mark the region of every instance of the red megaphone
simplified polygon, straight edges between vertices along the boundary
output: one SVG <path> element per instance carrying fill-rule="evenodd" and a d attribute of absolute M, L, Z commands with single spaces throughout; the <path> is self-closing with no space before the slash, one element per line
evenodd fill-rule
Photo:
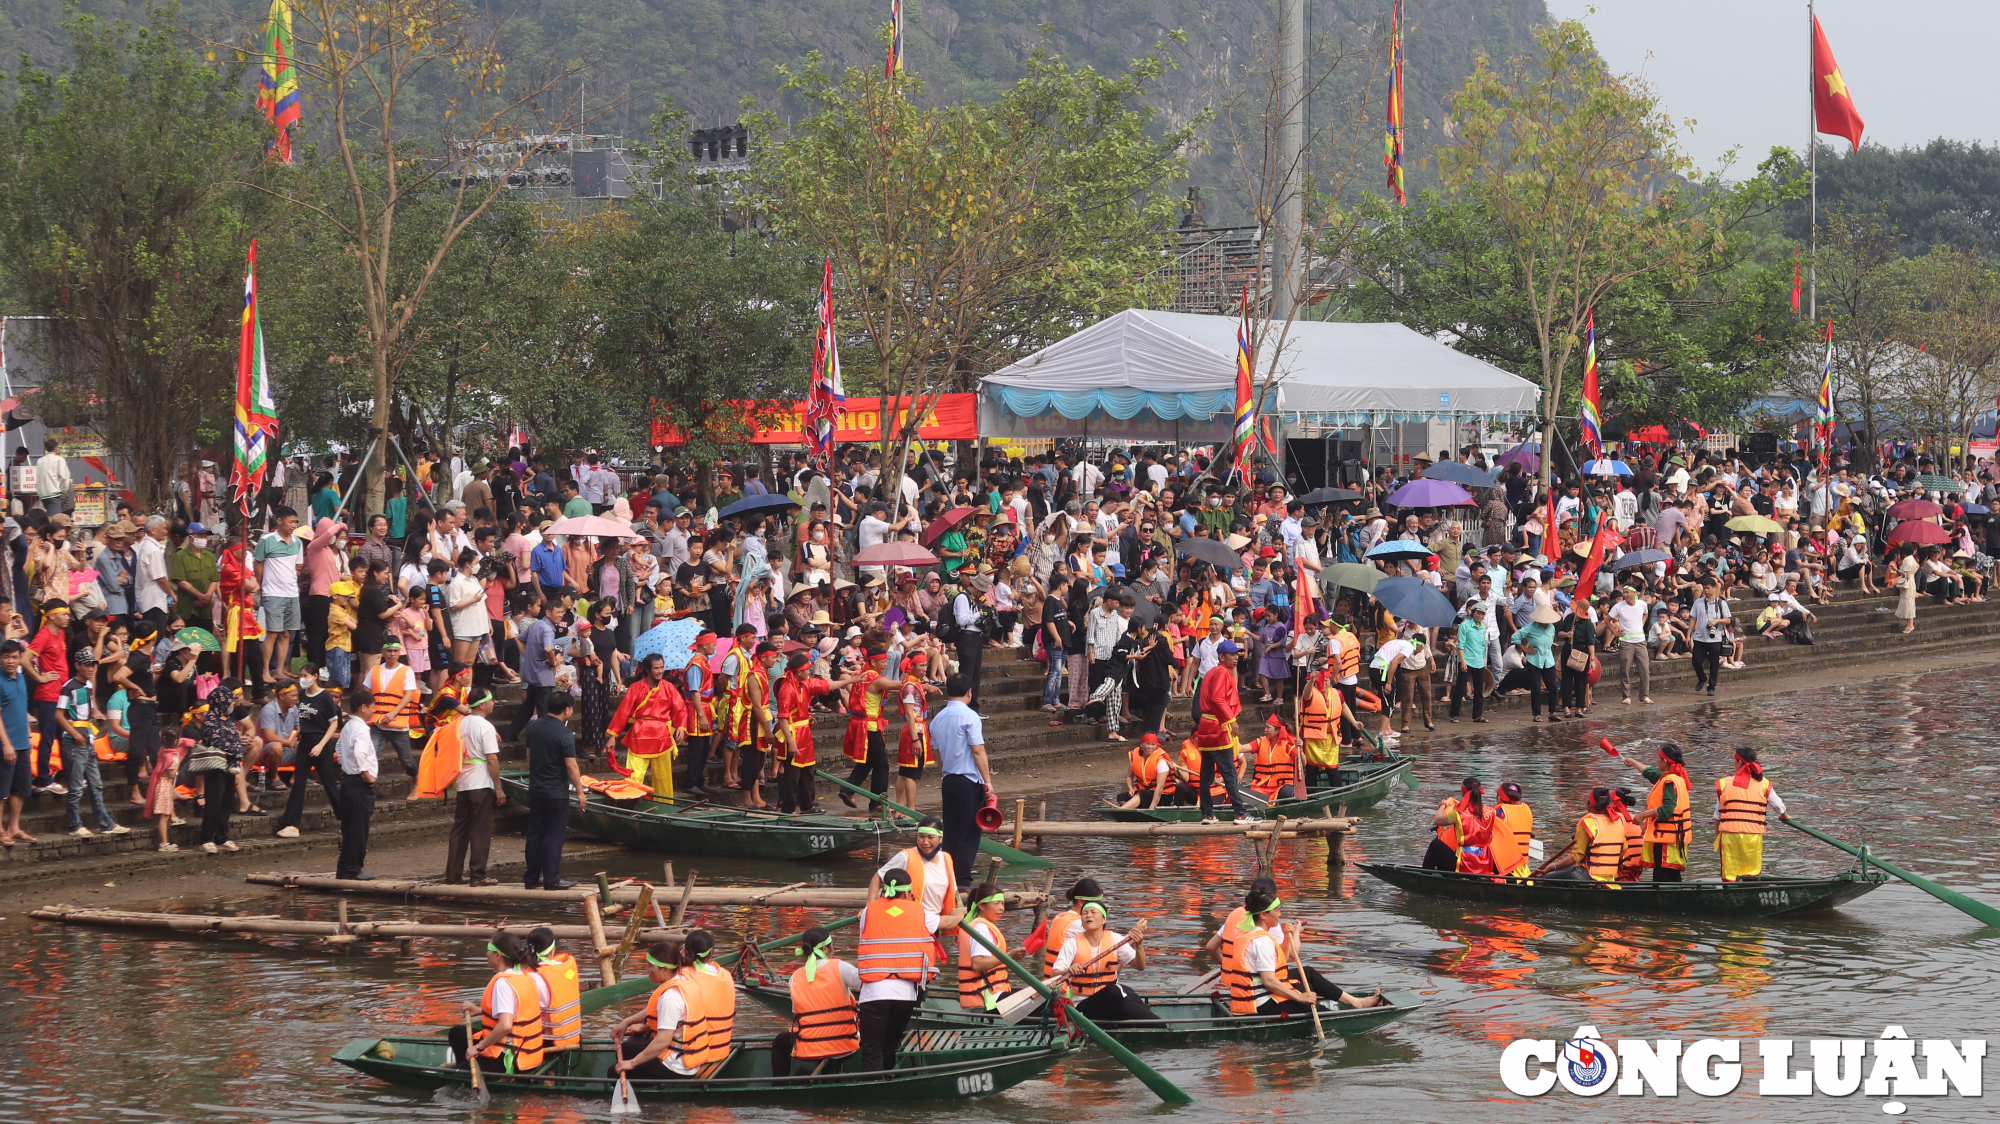
<path fill-rule="evenodd" d="M 1004 820 L 998 806 L 998 794 L 989 796 L 985 803 L 975 815 L 975 822 L 982 831 L 996 831 L 1002 827 Z"/>

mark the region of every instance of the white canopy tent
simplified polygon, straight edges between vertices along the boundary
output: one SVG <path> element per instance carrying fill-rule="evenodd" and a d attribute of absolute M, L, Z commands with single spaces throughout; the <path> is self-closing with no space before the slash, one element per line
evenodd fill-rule
<path fill-rule="evenodd" d="M 1237 322 L 1233 317 L 1128 309 L 982 379 L 981 434 L 1002 437 L 1086 436 L 1111 440 L 1205 442 L 1226 439 L 1233 413 Z M 1515 421 L 1534 415 L 1541 391 L 1534 384 L 1395 323 L 1362 324 L 1296 321 L 1276 361 L 1277 399 L 1265 408 L 1285 420 L 1335 426 L 1371 426 L 1449 416 Z M 1273 364 L 1261 356 L 1257 376 L 1260 387 Z"/>

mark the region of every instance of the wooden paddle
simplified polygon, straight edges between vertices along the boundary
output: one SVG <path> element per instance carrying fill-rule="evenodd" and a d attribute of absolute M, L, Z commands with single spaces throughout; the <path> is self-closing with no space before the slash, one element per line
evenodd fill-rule
<path fill-rule="evenodd" d="M 1072 1006 L 1066 1016 L 1098 1045 L 1110 1053 L 1165 1103 L 1178 1105 L 1194 1103 L 1192 1098 Z M 966 927 L 960 930 L 1007 966 L 1011 972 L 1038 993 L 1053 1000 L 1054 994 L 1043 982 L 985 938 L 976 927 Z"/>
<path fill-rule="evenodd" d="M 1178 994 L 1185 996 L 1198 994 L 1207 989 L 1220 979 L 1221 969 L 1216 968 L 1189 984 L 1184 986 L 1179 990 Z"/>
<path fill-rule="evenodd" d="M 641 1109 L 631 1088 L 629 1081 L 629 1074 L 620 1073 L 614 1089 L 609 1113 L 613 1115 L 636 1115 L 641 1113 Z"/>
<path fill-rule="evenodd" d="M 988 837 L 982 831 L 978 846 L 980 852 L 1000 859 L 1009 865 L 1024 869 L 1039 869 L 1053 867 L 1055 862 L 1014 848 Z M 891 801 L 860 786 L 820 769 L 815 769 L 816 775 L 829 781 L 842 788 L 880 804 L 886 808 L 919 821 L 923 816 L 914 810 Z"/>
<path fill-rule="evenodd" d="M 1324 1032 L 1316 994 L 1312 991 L 1303 960 L 1303 942 L 1304 922 L 1291 922 L 1293 951 L 1302 992 L 1308 997 L 1315 1034 L 1323 1045 L 1326 1036 Z"/>
<path fill-rule="evenodd" d="M 471 1074 L 471 1084 L 480 1104 L 485 1105 L 491 1101 L 476 1054 L 475 1044 L 476 1040 L 473 1034 L 473 1017 L 468 1013 L 465 1021 L 467 1048 L 466 1060 Z"/>

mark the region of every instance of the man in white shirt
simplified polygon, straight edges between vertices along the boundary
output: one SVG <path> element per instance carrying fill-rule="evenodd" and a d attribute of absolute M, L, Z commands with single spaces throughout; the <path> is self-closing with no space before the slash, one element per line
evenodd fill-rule
<path fill-rule="evenodd" d="M 1071 471 L 1071 478 L 1080 497 L 1094 496 L 1103 482 L 1104 476 L 1103 471 L 1086 459 L 1079 459 L 1078 463 Z"/>
<path fill-rule="evenodd" d="M 1639 602 L 1636 587 L 1628 585 L 1623 590 L 1622 600 L 1612 605 L 1607 612 L 1609 627 L 1614 632 L 1620 662 L 1622 702 L 1628 706 L 1631 702 L 1630 682 L 1633 666 L 1637 665 L 1641 702 L 1650 703 L 1650 654 L 1646 642 L 1648 607 Z"/>
<path fill-rule="evenodd" d="M 300 520 L 295 509 L 281 505 L 273 509 L 274 530 L 263 535 L 255 547 L 253 561 L 259 565 L 259 594 L 262 625 L 271 636 L 265 645 L 264 681 L 276 682 L 289 670 L 290 632 L 303 628 L 298 572 L 304 560 L 305 540 L 295 534 Z"/>
<path fill-rule="evenodd" d="M 146 518 L 145 533 L 134 546 L 135 568 L 133 579 L 135 613 L 152 616 L 156 624 L 164 626 L 170 618 L 173 596 L 168 579 L 166 544 L 168 521 L 163 515 L 153 515 Z"/>
<path fill-rule="evenodd" d="M 348 714 L 342 727 L 336 750 L 342 774 L 341 791 L 341 848 L 335 876 L 345 879 L 372 880 L 372 876 L 363 874 L 371 819 L 375 805 L 378 764 L 372 731 L 367 718 L 375 706 L 372 696 L 367 691 L 354 691 L 344 699 Z"/>
<path fill-rule="evenodd" d="M 877 503 L 869 507 L 857 527 L 859 549 L 863 550 L 887 541 L 892 535 L 901 530 L 914 518 L 914 512 L 907 509 L 901 517 L 893 523 L 885 518 L 887 512 L 884 505 Z M 887 568 L 880 566 L 860 567 L 862 574 L 873 576 L 879 574 L 886 575 Z"/>
<path fill-rule="evenodd" d="M 462 765 L 455 783 L 456 793 L 454 820 L 450 831 L 445 883 L 457 885 L 468 872 L 471 885 L 497 885 L 499 880 L 486 877 L 495 806 L 505 804 L 505 795 L 496 788 L 499 769 L 499 738 L 490 718 L 495 703 L 491 690 L 475 690 L 470 698 L 459 703 L 461 715 L 457 722 Z M 465 868 L 469 850 L 470 869 Z"/>
<path fill-rule="evenodd" d="M 58 438 L 51 434 L 44 438 L 45 455 L 37 460 L 35 488 L 44 511 L 51 515 L 62 513 L 73 513 L 73 502 L 70 494 L 73 484 L 66 458 L 58 452 Z"/>
<path fill-rule="evenodd" d="M 1637 519 L 1639 507 L 1638 495 L 1629 488 L 1620 488 L 1613 500 L 1613 512 L 1621 531 L 1629 531 Z"/>

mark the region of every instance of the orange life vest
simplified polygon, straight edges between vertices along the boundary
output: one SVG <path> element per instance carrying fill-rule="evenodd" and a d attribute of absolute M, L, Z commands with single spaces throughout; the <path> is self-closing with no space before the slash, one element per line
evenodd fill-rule
<path fill-rule="evenodd" d="M 1716 784 L 1719 815 L 1718 833 L 1766 834 L 1769 797 L 1771 783 L 1765 779 L 1754 780 L 1748 788 L 1735 785 L 1733 776 L 1729 778 L 1718 778 Z"/>
<path fill-rule="evenodd" d="M 1176 787 L 1188 793 L 1199 794 L 1199 779 L 1202 771 L 1201 752 L 1191 737 L 1183 741 L 1180 752 L 1181 764 L 1189 774 L 1185 782 L 1176 779 Z M 1209 786 L 1211 798 L 1227 798 L 1227 789 L 1218 770 Z"/>
<path fill-rule="evenodd" d="M 793 1056 L 797 1058 L 820 1058 L 845 1056 L 859 1050 L 858 1006 L 842 980 L 840 960 L 828 960 L 818 966 L 813 979 L 808 981 L 804 967 L 797 970 L 790 977 L 789 988 L 797 1030 Z"/>
<path fill-rule="evenodd" d="M 535 1069 L 543 1063 L 545 1043 L 540 992 L 533 976 L 519 969 L 509 969 L 494 976 L 483 993 L 481 1003 L 482 1032 L 490 1033 L 498 1023 L 493 1006 L 493 996 L 497 987 L 506 986 L 513 992 L 515 1003 L 511 1027 L 500 1041 L 481 1050 L 481 1057 L 502 1059 L 508 1072 L 522 1072 Z"/>
<path fill-rule="evenodd" d="M 420 717 L 418 704 L 407 696 L 409 692 L 421 690 L 414 674 L 406 665 L 400 664 L 394 669 L 395 677 L 391 679 L 391 670 L 378 664 L 368 672 L 363 685 L 370 693 L 375 704 L 369 725 L 388 730 L 408 730 L 413 719 Z M 407 684 L 401 689 L 394 689 L 392 684 Z"/>
<path fill-rule="evenodd" d="M 1439 840 L 1456 852 L 1460 849 L 1458 829 L 1452 824 L 1448 823 L 1436 826 L 1435 831 Z M 1463 796 L 1448 798 L 1446 803 L 1462 814 L 1466 806 Z"/>
<path fill-rule="evenodd" d="M 1587 848 L 1584 863 L 1587 874 L 1596 881 L 1616 881 L 1626 850 L 1626 821 L 1612 819 L 1607 814 L 1594 812 L 1586 814 L 1582 822 L 1589 824 L 1591 840 Z"/>
<path fill-rule="evenodd" d="M 659 1000 L 668 989 L 679 989 L 685 1004 L 685 1011 L 671 1042 L 668 1052 L 678 1055 L 682 1066 L 697 1072 L 727 1057 L 732 1040 L 735 999 L 734 980 L 728 972 L 704 964 L 681 968 L 674 977 L 656 989 L 647 1010 L 646 1024 L 649 1032 L 658 1033 L 657 1013 Z"/>
<path fill-rule="evenodd" d="M 909 897 L 879 898 L 869 902 L 863 914 L 858 945 L 857 967 L 864 982 L 898 979 L 907 980 L 921 987 L 934 960 L 936 945 L 932 934 L 926 925 L 919 891 L 914 890 Z"/>
<path fill-rule="evenodd" d="M 1316 686 L 1309 686 L 1301 708 L 1299 734 L 1302 739 L 1315 741 L 1331 739 L 1335 736 L 1335 712 L 1327 692 Z"/>
<path fill-rule="evenodd" d="M 1342 682 L 1358 678 L 1360 666 L 1361 648 L 1359 637 L 1344 629 L 1333 634 L 1330 640 L 1336 645 L 1337 651 L 1336 678 Z"/>
<path fill-rule="evenodd" d="M 1495 810 L 1511 831 L 1515 850 L 1521 858 L 1513 867 L 1497 868 L 1500 874 L 1512 873 L 1528 860 L 1533 830 L 1533 813 L 1526 803 L 1504 803 L 1496 805 Z"/>
<path fill-rule="evenodd" d="M 1241 1016 L 1254 1015 L 1258 1004 L 1270 994 L 1259 973 L 1250 971 L 1243 963 L 1243 956 L 1251 942 L 1260 936 L 1274 936 L 1266 930 L 1251 923 L 1247 931 L 1243 927 L 1248 917 L 1238 921 L 1232 913 L 1232 923 L 1225 925 L 1224 951 L 1229 954 L 1233 943 L 1234 975 L 1225 966 L 1224 975 L 1229 981 L 1231 1015 Z M 1287 945 L 1272 938 L 1277 954 L 1276 970 L 1281 976 L 1289 959 Z"/>
<path fill-rule="evenodd" d="M 1157 781 L 1158 767 L 1166 755 L 1162 747 L 1155 745 L 1148 749 L 1143 743 L 1127 752 L 1131 787 L 1134 793 L 1151 792 Z M 1170 776 L 1168 788 L 1173 788 Z"/>
<path fill-rule="evenodd" d="M 1047 924 L 1046 941 L 1043 951 L 1045 980 L 1051 978 L 1055 973 L 1054 965 L 1071 930 L 1080 926 L 1080 914 L 1074 909 L 1063 911 L 1053 916 Z"/>
<path fill-rule="evenodd" d="M 1671 787 L 1676 795 L 1675 811 L 1669 816 L 1663 817 L 1656 815 L 1646 822 L 1643 838 L 1645 843 L 1675 845 L 1686 845 L 1691 838 L 1693 817 L 1688 782 L 1676 773 L 1664 773 L 1648 794 L 1646 808 L 1655 811 L 1663 806 L 1665 791 Z"/>
<path fill-rule="evenodd" d="M 546 983 L 550 992 L 550 1000 L 544 1015 L 546 1047 L 552 1050 L 575 1050 L 580 1043 L 582 1025 L 580 1002 L 580 978 L 577 961 L 567 953 L 555 953 L 540 963 L 536 970 Z"/>
<path fill-rule="evenodd" d="M 1096 938 L 1080 928 L 1072 935 L 1076 948 L 1071 968 L 1069 990 L 1077 999 L 1086 998 L 1116 982 L 1119 972 L 1119 960 L 1117 954 L 1111 951 L 1121 939 L 1107 929 L 1099 931 Z"/>
<path fill-rule="evenodd" d="M 1276 739 L 1266 735 L 1253 740 L 1252 746 L 1255 756 L 1251 786 L 1254 791 L 1274 793 L 1286 784 L 1295 784 L 1299 782 L 1298 744 L 1288 736 Z"/>
<path fill-rule="evenodd" d="M 1003 962 L 982 973 L 972 967 L 973 957 L 990 955 L 986 949 L 978 946 L 964 931 L 967 926 L 978 925 L 983 936 L 1004 953 L 1007 948 L 1005 937 L 997 927 L 981 919 L 968 919 L 961 927 L 958 943 L 958 989 L 961 1008 L 991 1010 L 1000 998 L 1011 990 L 1008 968 Z"/>

